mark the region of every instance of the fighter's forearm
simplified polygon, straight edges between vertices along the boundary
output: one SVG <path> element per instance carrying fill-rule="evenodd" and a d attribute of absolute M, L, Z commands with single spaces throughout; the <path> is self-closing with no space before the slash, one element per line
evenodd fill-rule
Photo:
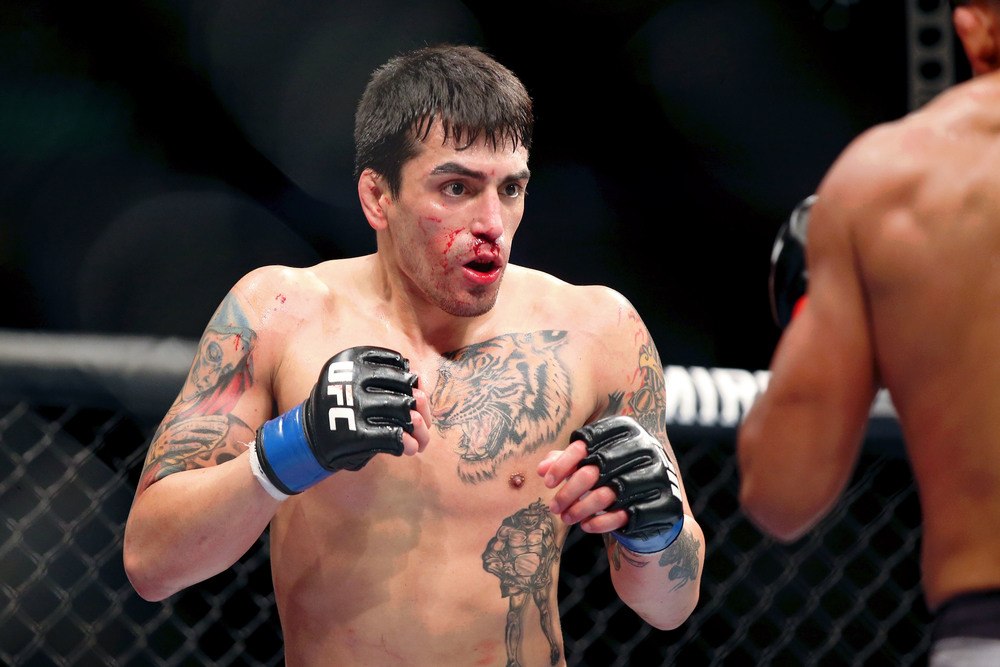
<path fill-rule="evenodd" d="M 849 481 L 867 423 L 866 412 L 856 409 L 826 407 L 818 400 L 794 400 L 777 393 L 766 393 L 759 397 L 741 425 L 737 440 L 737 458 L 740 480 L 739 498 L 742 511 L 761 531 L 783 542 L 794 542 L 819 522 L 833 507 Z M 843 415 L 833 420 L 829 415 Z"/>
<path fill-rule="evenodd" d="M 663 551 L 646 555 L 636 554 L 625 549 L 612 537 L 606 537 L 612 580 L 619 597 L 651 626 L 666 630 L 678 627 L 689 617 L 698 602 L 705 550 L 703 531 L 692 516 L 685 514 L 683 530 L 674 542 Z"/>
<path fill-rule="evenodd" d="M 137 592 L 147 600 L 160 600 L 184 588 L 221 572 L 237 561 L 262 534 L 279 505 L 253 477 L 246 454 L 218 465 L 171 474 L 145 489 L 136 499 L 127 522 L 124 541 L 124 559 L 126 571 Z"/>

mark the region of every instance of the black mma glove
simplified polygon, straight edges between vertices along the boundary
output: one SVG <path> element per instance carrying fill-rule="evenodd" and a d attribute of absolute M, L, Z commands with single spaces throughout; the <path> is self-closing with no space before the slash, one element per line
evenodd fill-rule
<path fill-rule="evenodd" d="M 339 470 L 360 470 L 376 453 L 388 453 L 399 456 L 403 453 L 402 435 L 414 431 L 409 412 L 416 406 L 412 391 L 418 378 L 409 372 L 409 362 L 397 352 L 379 347 L 362 346 L 347 349 L 332 357 L 325 365 L 309 397 L 301 404 L 265 424 L 258 430 L 251 457 L 251 465 L 255 475 L 272 496 L 280 499 L 303 491 Z"/>
<path fill-rule="evenodd" d="M 586 444 L 588 453 L 579 466 L 596 465 L 601 474 L 593 487 L 608 486 L 616 492 L 617 499 L 608 509 L 625 509 L 629 517 L 627 526 L 611 533 L 620 544 L 635 553 L 646 554 L 661 551 L 673 543 L 682 530 L 684 517 L 678 477 L 661 444 L 630 416 L 614 416 L 599 420 L 574 431 L 570 441 L 581 440 Z"/>
<path fill-rule="evenodd" d="M 805 259 L 806 237 L 810 209 L 818 197 L 814 194 L 801 201 L 794 209 L 789 219 L 780 228 L 772 249 L 769 288 L 772 313 L 774 320 L 779 327 L 784 328 L 789 324 L 807 291 L 808 277 Z"/>

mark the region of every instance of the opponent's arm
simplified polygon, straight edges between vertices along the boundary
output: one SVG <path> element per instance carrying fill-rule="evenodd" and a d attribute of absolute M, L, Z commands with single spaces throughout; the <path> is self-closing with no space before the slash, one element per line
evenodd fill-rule
<path fill-rule="evenodd" d="M 675 628 L 686 620 L 697 604 L 704 557 L 704 536 L 690 509 L 677 461 L 666 436 L 663 369 L 653 341 L 636 312 L 618 295 L 618 329 L 604 334 L 613 336 L 600 360 L 599 385 L 605 392 L 599 418 L 573 433 L 568 449 L 550 454 L 538 467 L 549 489 L 562 485 L 552 501 L 552 508 L 566 523 L 579 523 L 583 531 L 603 534 L 611 566 L 612 581 L 621 599 L 650 624 L 661 629 Z"/>
<path fill-rule="evenodd" d="M 822 190 L 810 213 L 807 249 L 808 265 L 808 299 L 782 334 L 772 364 L 768 389 L 758 398 L 740 428 L 737 447 L 741 481 L 740 500 L 745 513 L 765 532 L 784 541 L 794 541 L 823 517 L 833 505 L 848 482 L 859 451 L 877 387 L 863 291 L 857 274 L 847 206 L 838 206 L 854 195 L 851 188 L 834 184 Z"/>

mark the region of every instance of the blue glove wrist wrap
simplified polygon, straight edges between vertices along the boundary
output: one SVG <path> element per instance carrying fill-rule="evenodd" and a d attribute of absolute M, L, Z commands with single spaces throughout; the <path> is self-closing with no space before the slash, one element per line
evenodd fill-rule
<path fill-rule="evenodd" d="M 612 531 L 613 537 L 624 547 L 630 551 L 640 554 L 650 554 L 664 550 L 674 542 L 679 535 L 683 527 L 683 517 L 667 531 L 657 533 L 645 538 L 626 536 L 616 531 Z"/>
<path fill-rule="evenodd" d="M 306 438 L 302 415 L 304 405 L 300 404 L 287 412 L 265 423 L 262 428 L 260 442 L 264 445 L 266 461 L 272 474 L 268 475 L 274 481 L 280 481 L 290 494 L 300 493 L 333 474 L 319 463 Z"/>

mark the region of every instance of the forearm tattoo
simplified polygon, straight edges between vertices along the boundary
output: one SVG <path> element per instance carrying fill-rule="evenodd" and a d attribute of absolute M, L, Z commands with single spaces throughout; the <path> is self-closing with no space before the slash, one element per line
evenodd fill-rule
<path fill-rule="evenodd" d="M 221 463 L 240 454 L 243 450 L 237 439 L 249 440 L 253 433 L 246 423 L 230 414 L 243 392 L 254 383 L 252 357 L 256 337 L 241 306 L 232 295 L 228 295 L 219 307 L 203 334 L 184 389 L 153 436 L 140 483 L 140 489 L 172 473 Z"/>
<path fill-rule="evenodd" d="M 505 640 L 508 667 L 520 666 L 520 650 L 528 602 L 532 602 L 539 612 L 541 630 L 549 644 L 551 665 L 556 665 L 561 657 L 561 642 L 556 633 L 554 617 L 558 612 L 556 597 L 552 586 L 555 566 L 559 558 L 560 552 L 551 515 L 545 502 L 540 498 L 529 506 L 504 519 L 495 535 L 489 542 L 482 556 L 484 570 L 499 578 L 501 596 L 508 599 L 508 609 L 505 629 Z"/>
<path fill-rule="evenodd" d="M 558 437 L 569 416 L 571 404 L 570 372 L 559 356 L 560 348 L 567 342 L 567 331 L 538 331 L 531 333 L 507 334 L 448 353 L 439 368 L 436 386 L 430 397 L 434 421 L 441 434 L 455 427 L 460 431 L 458 475 L 462 481 L 472 484 L 493 479 L 500 464 L 511 456 L 529 453 L 551 443 Z"/>
<path fill-rule="evenodd" d="M 648 330 L 641 323 L 637 314 L 630 311 L 628 318 L 629 325 L 634 327 L 633 335 L 639 351 L 636 367 L 630 375 L 628 385 L 623 389 L 609 394 L 606 415 L 630 415 L 651 434 L 662 442 L 666 441 L 666 399 L 662 363 Z M 669 568 L 667 575 L 670 581 L 677 581 L 671 590 L 677 590 L 697 578 L 700 565 L 699 556 L 699 543 L 686 531 L 682 531 L 675 542 L 662 553 L 658 563 L 660 567 Z M 620 571 L 623 562 L 633 567 L 642 568 L 650 563 L 636 557 L 626 550 L 609 534 L 603 535 L 612 567 Z M 665 448 L 676 470 L 680 469 L 678 462 L 669 448 Z"/>
<path fill-rule="evenodd" d="M 675 542 L 662 552 L 658 561 L 658 566 L 662 568 L 668 568 L 667 577 L 670 582 L 677 582 L 671 587 L 671 591 L 677 591 L 689 583 L 697 580 L 700 566 L 699 553 L 700 543 L 686 531 L 682 531 Z M 602 537 L 607 548 L 611 565 L 616 571 L 620 571 L 623 561 L 632 567 L 641 568 L 645 567 L 652 561 L 644 561 L 632 555 L 619 544 L 612 535 L 605 533 Z"/>
<path fill-rule="evenodd" d="M 681 532 L 676 541 L 662 553 L 658 563 L 660 567 L 669 568 L 667 575 L 670 581 L 676 582 L 671 591 L 677 591 L 688 583 L 697 580 L 700 566 L 699 557 L 700 544 L 689 532 Z"/>

